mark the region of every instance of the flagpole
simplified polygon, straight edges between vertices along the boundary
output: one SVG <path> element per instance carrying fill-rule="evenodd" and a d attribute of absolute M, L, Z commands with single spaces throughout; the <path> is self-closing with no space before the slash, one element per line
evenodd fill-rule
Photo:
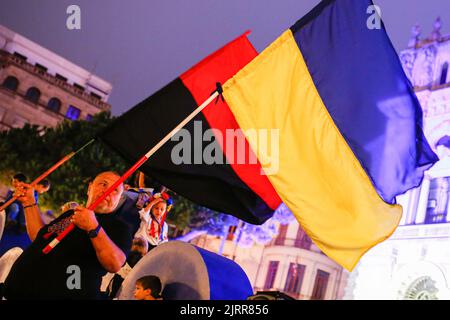
<path fill-rule="evenodd" d="M 138 187 L 141 188 L 145 188 L 145 176 L 143 172 L 139 172 L 138 181 Z"/>
<path fill-rule="evenodd" d="M 59 167 L 63 164 L 69 160 L 75 155 L 81 151 L 93 142 L 96 140 L 92 139 L 75 152 L 73 151 L 68 154 L 61 159 L 46 171 L 37 178 L 31 183 L 31 187 L 35 187 L 40 182 L 53 172 Z M 2 205 L 0 207 L 0 211 L 4 210 L 5 209 L 15 201 L 17 200 L 18 196 L 13 196 L 12 198 Z"/>
<path fill-rule="evenodd" d="M 210 97 L 198 107 L 186 118 L 180 123 L 143 156 L 121 177 L 112 185 L 92 204 L 88 208 L 89 210 L 93 210 L 113 191 L 121 184 L 139 168 L 143 164 L 163 145 L 169 140 L 183 127 L 215 99 L 221 94 L 220 84 L 218 84 L 218 89 L 212 93 Z M 47 254 L 52 251 L 52 249 L 58 245 L 62 239 L 66 237 L 76 226 L 72 223 L 60 234 L 54 239 L 43 249 L 43 253 Z"/>

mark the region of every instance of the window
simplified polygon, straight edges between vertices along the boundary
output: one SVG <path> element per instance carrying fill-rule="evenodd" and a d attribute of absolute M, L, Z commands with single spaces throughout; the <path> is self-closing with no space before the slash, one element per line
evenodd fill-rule
<path fill-rule="evenodd" d="M 47 108 L 54 112 L 59 113 L 61 106 L 61 101 L 57 98 L 53 97 L 48 101 Z"/>
<path fill-rule="evenodd" d="M 300 292 L 303 279 L 305 270 L 305 266 L 300 264 L 294 263 L 290 263 L 289 269 L 285 285 L 284 291 L 290 293 L 298 294 Z"/>
<path fill-rule="evenodd" d="M 268 270 L 264 286 L 264 289 L 269 289 L 273 288 L 274 282 L 276 275 L 279 263 L 279 261 L 270 261 Z"/>
<path fill-rule="evenodd" d="M 439 84 L 441 85 L 446 83 L 447 82 L 448 66 L 449 66 L 448 62 L 445 62 L 442 67 L 441 75 Z"/>
<path fill-rule="evenodd" d="M 297 235 L 295 241 L 295 247 L 304 249 L 309 250 L 310 250 L 312 242 L 311 240 L 300 226 L 299 227 L 297 233 Z"/>
<path fill-rule="evenodd" d="M 81 110 L 75 107 L 70 105 L 68 109 L 66 114 L 66 118 L 67 118 L 71 120 L 77 120 L 80 116 Z"/>
<path fill-rule="evenodd" d="M 39 100 L 41 94 L 40 90 L 35 87 L 30 87 L 26 93 L 25 98 L 30 101 L 36 104 L 40 101 Z"/>
<path fill-rule="evenodd" d="M 49 70 L 44 66 L 40 64 L 36 63 L 35 66 L 36 68 L 45 73 Z"/>
<path fill-rule="evenodd" d="M 91 92 L 90 95 L 96 99 L 101 100 L 102 97 L 99 95 L 95 93 Z"/>
<path fill-rule="evenodd" d="M 285 239 L 286 239 L 286 235 L 288 227 L 288 225 L 284 225 L 280 224 L 279 227 L 277 238 L 275 240 L 275 245 L 284 245 Z"/>
<path fill-rule="evenodd" d="M 57 73 L 56 73 L 55 77 L 57 77 L 55 78 L 64 82 L 67 82 L 67 78 L 62 76 L 63 75 L 61 75 Z"/>
<path fill-rule="evenodd" d="M 10 90 L 15 91 L 17 90 L 19 83 L 18 79 L 17 78 L 12 76 L 8 76 L 4 81 L 2 85 L 4 87 Z"/>
<path fill-rule="evenodd" d="M 236 232 L 237 226 L 230 226 L 228 232 L 226 240 L 228 240 L 233 241 L 235 232 Z"/>
<path fill-rule="evenodd" d="M 90 114 L 88 114 L 85 119 L 87 121 L 91 121 L 93 118 L 94 117 Z"/>
<path fill-rule="evenodd" d="M 27 59 L 27 57 L 17 52 L 14 52 L 14 56 L 20 58 L 22 60 L 26 61 Z"/>
<path fill-rule="evenodd" d="M 449 201 L 449 177 L 439 177 L 431 180 L 428 198 L 425 223 L 441 223 L 446 221 L 446 219 Z"/>
<path fill-rule="evenodd" d="M 316 276 L 315 283 L 313 291 L 311 298 L 311 300 L 323 300 L 325 297 L 326 292 L 329 278 L 329 273 L 326 272 L 319 269 Z"/>
<path fill-rule="evenodd" d="M 75 87 L 80 90 L 83 91 L 86 89 L 82 86 L 76 83 L 74 83 L 74 87 Z"/>

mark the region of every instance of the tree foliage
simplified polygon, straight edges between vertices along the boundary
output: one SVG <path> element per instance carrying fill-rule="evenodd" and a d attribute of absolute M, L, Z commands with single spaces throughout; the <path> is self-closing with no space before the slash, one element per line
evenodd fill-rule
<path fill-rule="evenodd" d="M 98 114 L 90 121 L 64 121 L 56 127 L 43 128 L 33 125 L 26 124 L 23 128 L 0 132 L 0 179 L 3 184 L 9 184 L 11 176 L 18 172 L 22 172 L 31 180 L 38 176 L 67 154 L 78 149 L 94 137 L 113 120 L 109 113 L 104 112 Z M 127 165 L 117 154 L 99 141 L 95 141 L 60 167 L 47 178 L 51 181 L 51 190 L 40 198 L 40 202 L 47 209 L 55 210 L 68 201 L 85 202 L 88 183 L 97 173 L 106 170 L 113 170 L 121 173 L 126 169 Z"/>

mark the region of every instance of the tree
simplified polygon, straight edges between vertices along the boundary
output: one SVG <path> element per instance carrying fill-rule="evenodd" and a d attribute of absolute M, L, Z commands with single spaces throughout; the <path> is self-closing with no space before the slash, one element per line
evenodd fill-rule
<path fill-rule="evenodd" d="M 23 128 L 12 129 L 8 131 L 0 132 L 0 181 L 7 185 L 13 173 L 22 172 L 31 180 L 38 176 L 64 156 L 72 151 L 76 150 L 94 137 L 113 120 L 110 113 L 104 112 L 94 116 L 91 121 L 64 121 L 56 127 L 48 128 L 42 128 L 38 126 L 26 124 Z M 88 182 L 99 172 L 107 170 L 122 172 L 127 168 L 127 164 L 114 152 L 99 141 L 96 141 L 64 164 L 49 176 L 51 183 L 51 189 L 39 200 L 45 209 L 55 210 L 68 201 L 85 202 Z"/>

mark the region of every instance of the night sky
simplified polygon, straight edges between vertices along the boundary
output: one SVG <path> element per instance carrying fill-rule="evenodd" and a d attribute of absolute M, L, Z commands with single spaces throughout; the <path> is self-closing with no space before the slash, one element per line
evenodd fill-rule
<path fill-rule="evenodd" d="M 113 92 L 110 99 L 113 114 L 119 115 L 175 78 L 194 64 L 248 29 L 253 30 L 249 38 L 259 52 L 278 37 L 281 33 L 315 6 L 320 0 L 129 0 L 78 0 L 74 1 L 58 0 L 1 0 L 0 23 L 96 74 L 113 84 Z M 377 4 L 381 7 L 383 19 L 390 37 L 397 51 L 406 48 L 413 26 L 417 23 L 422 27 L 422 39 L 431 33 L 433 23 L 437 16 L 442 17 L 444 34 L 450 33 L 450 0 L 377 0 Z M 66 25 L 66 8 L 73 3 L 81 7 L 81 30 L 67 30 Z"/>

